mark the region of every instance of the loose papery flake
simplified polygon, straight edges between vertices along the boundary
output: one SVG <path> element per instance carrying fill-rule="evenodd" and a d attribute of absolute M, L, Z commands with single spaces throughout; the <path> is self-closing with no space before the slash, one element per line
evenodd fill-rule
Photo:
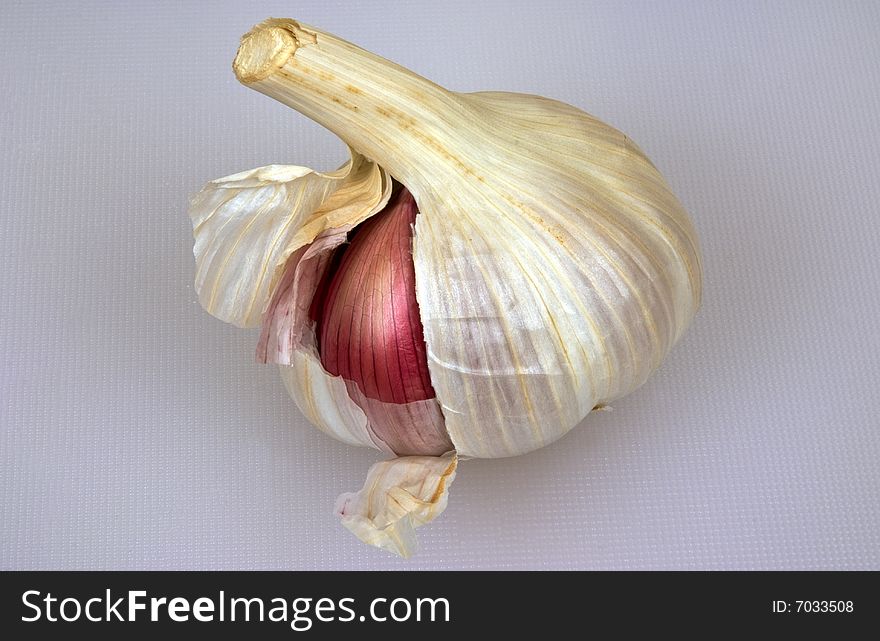
<path fill-rule="evenodd" d="M 337 513 L 341 516 L 343 524 L 364 542 L 396 553 L 407 558 L 415 551 L 416 542 L 414 529 L 433 520 L 446 508 L 448 497 L 448 488 L 455 476 L 458 459 L 453 450 L 439 457 L 423 456 L 402 457 L 374 464 L 370 469 L 363 489 L 356 493 L 342 494 L 337 501 Z"/>

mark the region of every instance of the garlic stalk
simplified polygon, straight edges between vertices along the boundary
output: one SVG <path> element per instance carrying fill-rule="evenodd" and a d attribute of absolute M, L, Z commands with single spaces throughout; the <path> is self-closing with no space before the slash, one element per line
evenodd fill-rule
<path fill-rule="evenodd" d="M 232 69 L 243 84 L 281 101 L 333 131 L 350 146 L 351 160 L 338 170 L 324 175 L 301 167 L 270 166 L 212 181 L 192 202 L 199 299 L 208 311 L 222 319 L 245 327 L 263 324 L 257 358 L 279 364 L 286 387 L 309 420 L 333 437 L 403 456 L 373 466 L 363 491 L 340 502 L 343 522 L 363 540 L 408 555 L 414 543 L 411 531 L 443 510 L 458 457 L 508 457 L 540 448 L 565 434 L 592 410 L 637 388 L 655 370 L 690 322 L 701 301 L 701 269 L 698 245 L 691 222 L 653 164 L 626 136 L 576 108 L 538 96 L 496 92 L 463 94 L 449 91 L 397 65 L 323 31 L 289 20 L 271 19 L 244 35 Z"/>

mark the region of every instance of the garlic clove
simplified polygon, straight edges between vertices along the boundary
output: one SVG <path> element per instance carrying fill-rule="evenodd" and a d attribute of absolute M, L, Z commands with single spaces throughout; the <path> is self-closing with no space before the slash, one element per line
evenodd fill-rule
<path fill-rule="evenodd" d="M 415 292 L 415 280 L 412 253 L 412 227 L 418 214 L 415 203 L 407 189 L 400 187 L 383 210 L 354 229 L 350 244 L 340 249 L 341 257 L 325 276 L 326 287 L 319 287 L 310 309 L 316 319 L 321 361 L 328 373 L 341 376 L 350 383 L 351 396 L 367 414 L 373 433 L 398 455 L 441 454 L 452 448 L 438 403 L 414 403 L 433 400 L 435 396 L 428 370 L 425 345 Z"/>
<path fill-rule="evenodd" d="M 322 301 L 313 303 L 313 308 L 318 307 L 318 336 L 322 363 L 329 372 L 356 383 L 367 397 L 391 403 L 405 403 L 434 397 L 427 365 L 422 327 L 415 295 L 415 280 L 412 255 L 412 229 L 418 213 L 414 199 L 405 188 L 400 188 L 383 211 L 361 224 L 343 253 L 338 267 L 328 276 L 329 282 Z"/>
<path fill-rule="evenodd" d="M 413 451 L 430 454 L 446 452 L 450 446 L 437 401 L 433 398 L 398 404 L 367 398 L 355 383 L 329 373 L 320 362 L 315 339 L 315 325 L 309 317 L 309 309 L 333 252 L 347 237 L 346 231 L 337 229 L 324 231 L 311 243 L 293 253 L 286 263 L 274 296 L 264 316 L 263 329 L 257 350 L 258 361 L 279 363 L 279 372 L 287 390 L 304 415 L 323 432 L 346 443 L 377 448 L 387 453 L 407 454 Z"/>
<path fill-rule="evenodd" d="M 448 452 L 442 456 L 434 457 L 418 456 L 402 457 L 374 464 L 369 470 L 363 489 L 355 493 L 343 494 L 338 498 L 336 509 L 344 526 L 365 542 L 408 558 L 415 551 L 416 543 L 414 529 L 431 521 L 446 509 L 448 498 L 448 489 L 455 477 L 458 459 L 454 452 Z"/>

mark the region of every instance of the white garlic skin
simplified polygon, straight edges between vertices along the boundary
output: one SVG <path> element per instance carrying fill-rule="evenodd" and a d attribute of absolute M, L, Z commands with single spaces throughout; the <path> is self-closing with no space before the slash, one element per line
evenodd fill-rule
<path fill-rule="evenodd" d="M 478 180 L 465 180 L 442 197 L 416 198 L 421 207 L 414 238 L 414 259 L 432 382 L 442 405 L 448 429 L 460 455 L 488 457 L 520 454 L 549 444 L 580 422 L 596 406 L 608 403 L 636 389 L 656 369 L 692 319 L 700 301 L 701 273 L 698 245 L 691 222 L 655 167 L 623 134 L 573 107 L 538 97 L 507 94 L 472 94 L 459 97 L 474 109 L 473 127 L 492 131 L 480 144 Z"/>

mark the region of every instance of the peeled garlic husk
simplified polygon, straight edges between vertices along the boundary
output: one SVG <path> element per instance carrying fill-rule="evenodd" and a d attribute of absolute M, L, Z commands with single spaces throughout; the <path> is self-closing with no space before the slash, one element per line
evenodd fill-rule
<path fill-rule="evenodd" d="M 263 325 L 257 358 L 279 364 L 285 384 L 307 419 L 342 441 L 396 453 L 375 430 L 370 418 L 385 412 L 411 412 L 441 420 L 458 457 L 501 457 L 525 453 L 556 441 L 591 411 L 639 387 L 679 339 L 698 308 L 701 295 L 701 258 L 692 223 L 654 165 L 625 135 L 574 107 L 538 96 L 493 92 L 462 94 L 446 90 L 405 69 L 327 33 L 291 20 L 271 19 L 244 35 L 233 69 L 241 82 L 290 106 L 335 132 L 351 149 L 351 160 L 334 173 L 322 174 L 304 168 L 271 166 L 213 181 L 192 202 L 199 300 L 211 314 L 243 327 Z M 381 211 L 391 196 L 392 177 L 406 186 L 419 206 L 412 243 L 416 290 L 435 399 L 364 409 L 369 403 L 349 381 L 330 375 L 321 364 L 307 310 L 333 251 L 358 224 Z M 421 480 L 436 479 L 446 457 L 397 457 L 373 467 L 370 499 L 348 501 L 344 519 L 361 539 L 405 555 L 412 551 L 411 529 L 441 512 L 451 475 L 447 475 L 425 509 L 423 495 L 404 502 L 409 508 L 387 511 L 388 500 Z"/>

